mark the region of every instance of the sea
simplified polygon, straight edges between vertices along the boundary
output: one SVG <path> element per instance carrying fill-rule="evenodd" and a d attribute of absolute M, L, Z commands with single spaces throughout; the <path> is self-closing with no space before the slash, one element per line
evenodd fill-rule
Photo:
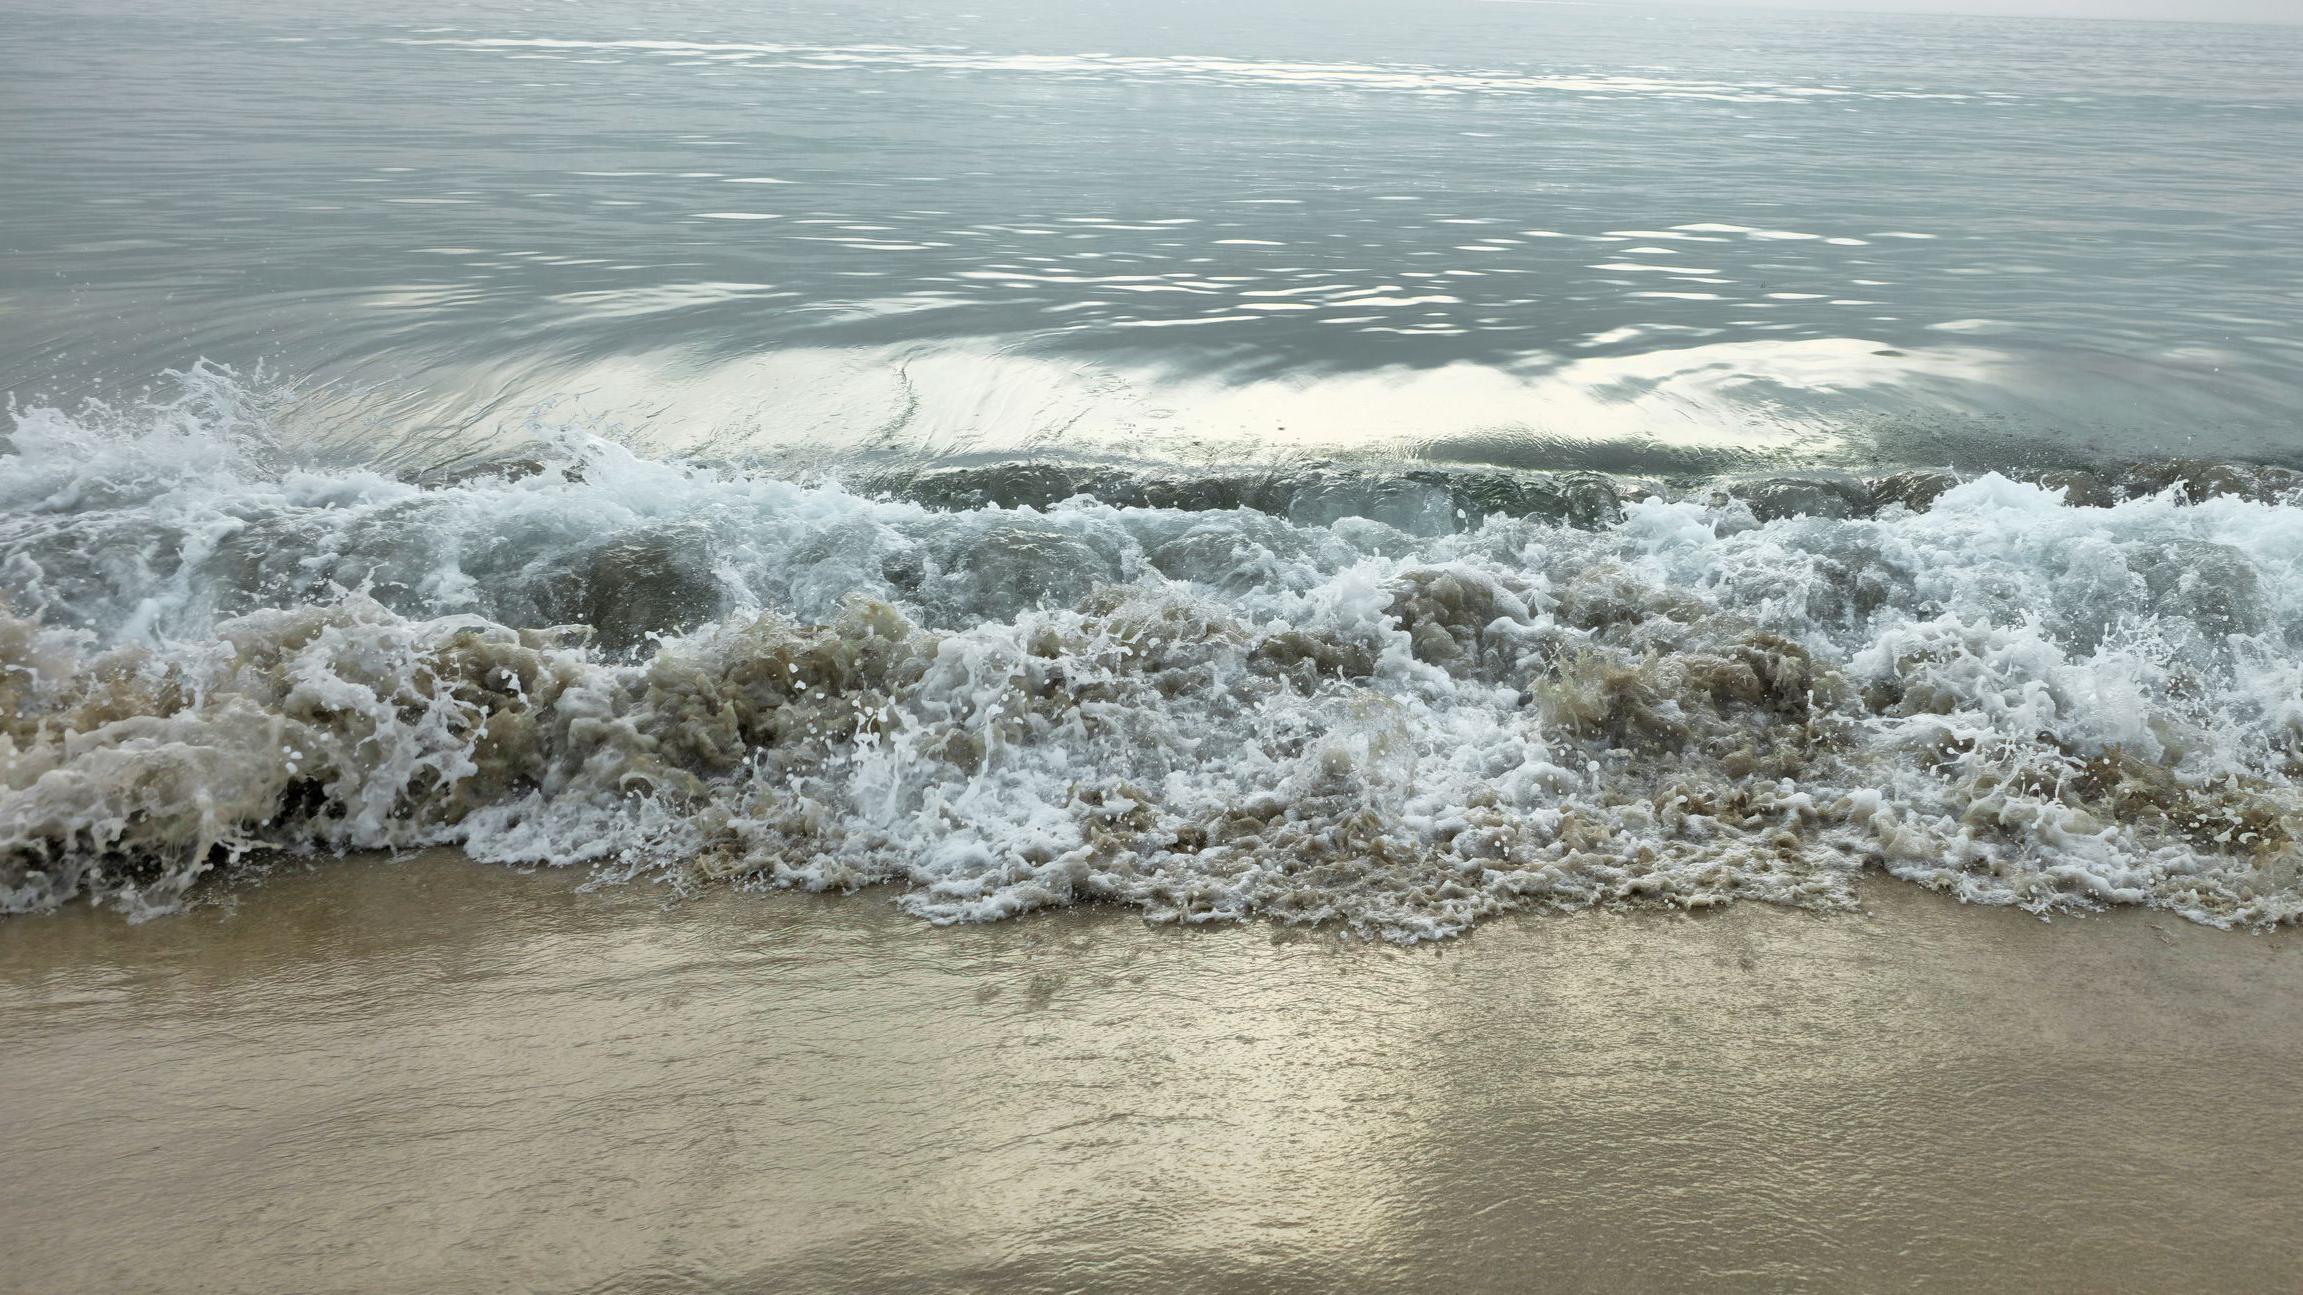
<path fill-rule="evenodd" d="M 937 924 L 1104 903 L 1177 924 L 1259 919 L 1405 943 L 1451 937 L 1507 911 L 1759 902 L 1844 912 L 1880 877 L 2043 914 L 2144 905 L 2217 926 L 2276 926 L 2303 910 L 2303 28 L 1464 0 L 697 0 L 510 3 L 505 0 L 0 0 L 0 912 L 96 904 L 142 919 L 195 905 L 224 877 L 289 860 L 448 848 L 481 863 L 579 868 L 602 884 L 877 893 Z"/>

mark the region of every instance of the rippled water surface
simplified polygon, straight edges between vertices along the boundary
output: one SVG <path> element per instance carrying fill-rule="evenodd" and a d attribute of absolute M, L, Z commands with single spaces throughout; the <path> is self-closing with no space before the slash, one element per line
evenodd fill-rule
<path fill-rule="evenodd" d="M 201 357 L 327 386 L 302 406 L 301 434 L 353 458 L 439 464 L 515 439 L 539 404 L 659 447 L 788 462 L 1047 449 L 1153 458 L 1372 450 L 1531 466 L 1669 467 L 1773 459 L 1982 467 L 2075 453 L 2292 459 L 2303 374 L 2303 30 L 1485 3 L 842 3 L 77 3 L 66 10 L 8 2 L 0 54 L 0 387 L 24 397 L 123 393 Z"/>

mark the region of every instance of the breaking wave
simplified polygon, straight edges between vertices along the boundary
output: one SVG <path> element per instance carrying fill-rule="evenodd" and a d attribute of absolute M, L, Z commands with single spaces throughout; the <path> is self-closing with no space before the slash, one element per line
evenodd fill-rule
<path fill-rule="evenodd" d="M 255 854 L 456 845 L 482 861 L 594 866 L 612 877 L 843 890 L 888 883 L 918 916 L 964 922 L 1095 900 L 1138 906 L 1154 919 L 1332 922 L 1391 939 L 1439 938 L 1509 909 L 1643 902 L 1696 908 L 1742 899 L 1841 909 L 1871 869 L 1980 901 L 2050 911 L 2148 903 L 2215 925 L 2285 923 L 2303 912 L 2297 827 L 2303 752 L 2303 514 L 2292 472 L 2174 463 L 2035 481 L 1931 473 L 1675 483 L 1434 468 L 1206 472 L 1030 463 L 809 483 L 649 458 L 572 432 L 523 462 L 434 481 L 304 465 L 272 443 L 261 397 L 206 368 L 151 407 L 20 410 L 0 448 L 0 908 L 21 914 L 89 897 L 140 916 L 176 907 L 202 876 Z"/>

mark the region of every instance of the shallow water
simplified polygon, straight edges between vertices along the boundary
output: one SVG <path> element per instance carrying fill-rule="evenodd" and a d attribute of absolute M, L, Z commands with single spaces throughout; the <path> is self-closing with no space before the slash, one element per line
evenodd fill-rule
<path fill-rule="evenodd" d="M 235 894 L 236 906 L 135 927 L 83 910 L 0 925 L 0 1085 L 9 1095 L 10 1190 L 0 1215 L 9 1289 L 327 1291 L 1115 1290 L 1336 1288 L 2269 1290 L 2285 1282 L 2298 1195 L 2291 1078 L 2303 1058 L 2303 948 L 2289 935 L 2246 939 L 2139 912 L 2053 924 L 1875 884 L 1858 912 L 1825 920 L 1751 905 L 1718 916 L 1610 915 L 1492 924 L 1464 942 L 1410 951 L 1249 927 L 1178 931 L 1095 910 L 992 926 L 926 930 L 878 900 L 711 894 L 677 905 L 636 886 L 578 894 L 563 874 L 524 876 L 439 855 L 293 869 Z"/>

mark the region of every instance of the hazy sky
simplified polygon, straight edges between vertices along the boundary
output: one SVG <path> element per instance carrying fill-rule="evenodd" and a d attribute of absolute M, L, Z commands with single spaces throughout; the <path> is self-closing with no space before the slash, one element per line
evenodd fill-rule
<path fill-rule="evenodd" d="M 1679 0 L 1683 2 L 1774 8 L 1807 8 L 1856 11 L 1970 13 L 2091 18 L 2282 22 L 2303 22 L 2303 0 Z M 1632 3 L 1638 0 L 1596 0 L 1601 3 Z"/>

